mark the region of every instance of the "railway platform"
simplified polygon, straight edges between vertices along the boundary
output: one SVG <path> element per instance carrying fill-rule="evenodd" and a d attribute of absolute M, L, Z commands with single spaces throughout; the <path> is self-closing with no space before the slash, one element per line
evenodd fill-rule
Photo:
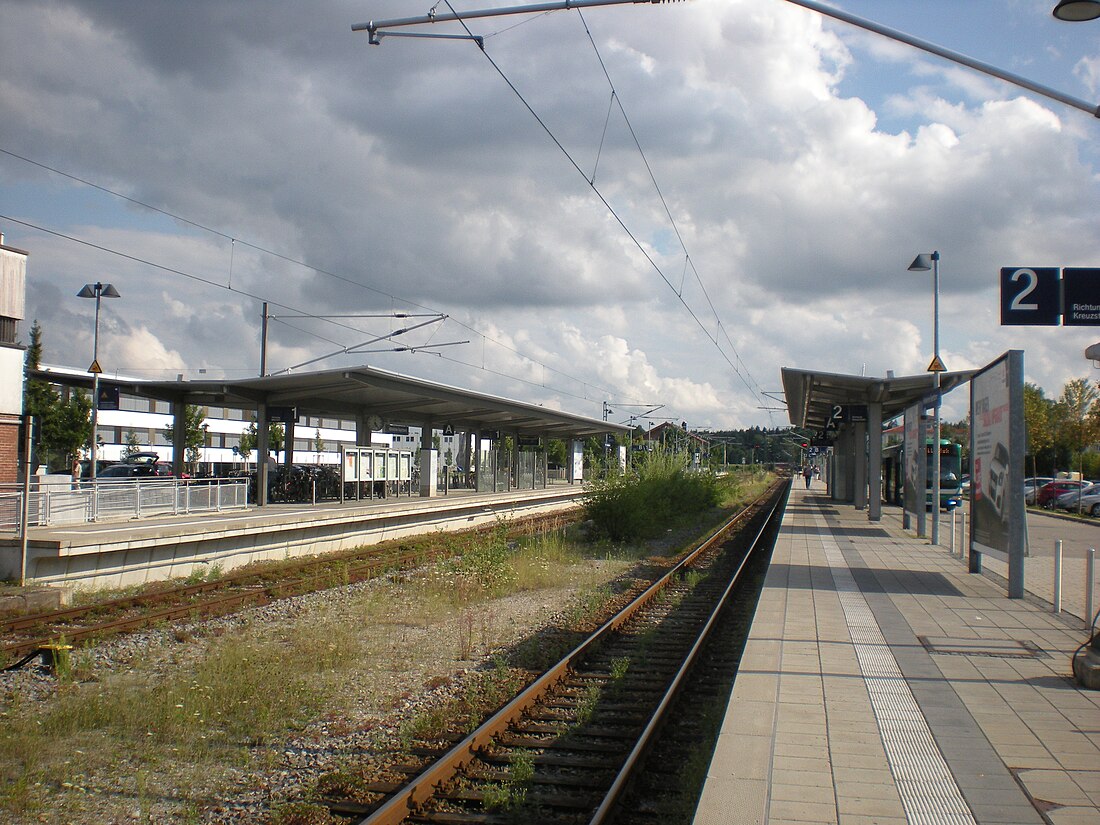
<path fill-rule="evenodd" d="M 555 484 L 544 489 L 486 493 L 452 490 L 448 495 L 434 498 L 400 497 L 303 504 L 278 504 L 252 509 L 152 518 L 138 521 L 90 523 L 60 527 L 39 527 L 29 530 L 27 575 L 35 584 L 92 587 L 121 587 L 157 580 L 205 573 L 216 565 L 223 573 L 247 563 L 346 550 L 362 545 L 421 533 L 459 530 L 576 507 L 585 493 L 583 485 Z M 0 574 L 14 578 L 12 571 L 19 571 L 19 540 L 0 538 Z"/>
<path fill-rule="evenodd" d="M 887 522 L 869 523 L 864 512 L 829 501 L 822 487 L 807 490 L 793 489 L 695 817 L 696 825 L 727 823 L 864 825 L 941 824 L 1081 825 L 1100 822 L 1100 692 L 1082 690 L 1071 678 L 1070 654 L 1088 637 L 1074 617 L 1055 615 L 1031 599 L 1010 599 L 991 579 L 967 572 L 965 562 Z"/>

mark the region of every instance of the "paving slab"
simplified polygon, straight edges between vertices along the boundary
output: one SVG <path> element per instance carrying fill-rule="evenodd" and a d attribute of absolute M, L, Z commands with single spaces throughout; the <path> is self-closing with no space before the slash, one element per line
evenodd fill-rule
<path fill-rule="evenodd" d="M 791 495 L 738 676 L 695 817 L 697 825 L 750 822 L 774 825 L 785 823 L 943 823 L 947 825 L 1070 825 L 1100 822 L 1100 692 L 1083 690 L 1073 680 L 1069 657 L 1087 637 L 1074 615 L 1053 613 L 1040 596 L 1009 600 L 998 577 L 969 573 L 964 560 L 902 528 L 899 518 L 869 524 L 866 512 L 828 500 L 822 488 L 795 489 Z"/>

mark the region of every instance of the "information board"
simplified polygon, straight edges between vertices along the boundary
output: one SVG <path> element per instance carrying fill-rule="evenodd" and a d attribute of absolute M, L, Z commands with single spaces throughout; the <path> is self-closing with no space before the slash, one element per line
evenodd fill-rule
<path fill-rule="evenodd" d="M 1005 267 L 1000 270 L 1001 325 L 1100 326 L 1100 268 L 1068 267 L 1060 270 L 1056 267 Z"/>
<path fill-rule="evenodd" d="M 1063 273 L 1063 325 L 1068 326 L 1100 326 L 1100 268 L 1064 268 Z"/>
<path fill-rule="evenodd" d="M 1058 267 L 1005 267 L 1000 269 L 1001 303 L 1001 325 L 1058 325 L 1061 317 L 1061 303 L 1059 273 Z"/>

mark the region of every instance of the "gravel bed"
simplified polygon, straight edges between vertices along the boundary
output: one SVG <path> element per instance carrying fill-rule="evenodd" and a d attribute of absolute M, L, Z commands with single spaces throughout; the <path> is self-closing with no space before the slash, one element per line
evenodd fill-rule
<path fill-rule="evenodd" d="M 153 629 L 111 638 L 74 656 L 79 673 L 92 673 L 108 690 L 112 679 L 132 673 L 155 681 L 202 658 L 210 641 L 221 637 L 284 630 L 289 633 L 322 615 L 332 620 L 362 621 L 356 610 L 366 595 L 387 599 L 389 624 L 362 628 L 379 655 L 363 662 L 362 678 L 348 680 L 331 708 L 287 740 L 252 745 L 246 764 L 190 765 L 167 754 L 154 765 L 111 764 L 107 770 L 80 772 L 46 785 L 49 803 L 14 818 L 13 825 L 40 823 L 251 823 L 266 821 L 273 804 L 302 798 L 321 775 L 341 768 L 349 761 L 382 769 L 397 740 L 402 719 L 461 692 L 468 677 L 500 651 L 555 621 L 578 587 L 523 592 L 480 604 L 463 622 L 447 616 L 426 625 L 400 619 L 404 612 L 413 613 L 416 604 L 397 578 L 372 580 L 286 599 L 223 617 Z M 0 673 L 0 725 L 8 715 L 47 707 L 63 692 L 54 676 L 33 664 L 18 671 Z M 585 587 L 609 581 L 624 572 L 625 562 L 587 561 Z M 471 646 L 461 640 L 472 633 L 475 621 L 478 643 L 466 659 L 458 654 Z"/>

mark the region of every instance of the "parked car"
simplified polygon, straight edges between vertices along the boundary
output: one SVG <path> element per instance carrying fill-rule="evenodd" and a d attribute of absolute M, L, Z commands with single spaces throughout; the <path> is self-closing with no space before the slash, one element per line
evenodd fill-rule
<path fill-rule="evenodd" d="M 1068 492 L 1075 491 L 1086 485 L 1084 481 L 1065 479 L 1060 479 L 1048 483 L 1039 489 L 1036 495 L 1036 503 L 1041 507 L 1052 508 L 1056 499 L 1061 495 Z"/>
<path fill-rule="evenodd" d="M 1063 494 L 1056 499 L 1053 508 L 1072 512 L 1088 513 L 1095 516 L 1100 516 L 1100 484 L 1092 483 L 1077 490 L 1071 491 Z"/>
<path fill-rule="evenodd" d="M 1025 503 L 1033 506 L 1036 502 L 1036 498 L 1038 490 L 1045 485 L 1055 480 L 1051 477 L 1029 477 L 1024 480 L 1024 485 Z"/>
<path fill-rule="evenodd" d="M 119 479 L 168 477 L 172 476 L 172 469 L 169 464 L 161 463 L 159 455 L 155 453 L 143 452 L 129 456 L 122 462 L 109 466 L 97 474 L 97 478 L 104 479 Z"/>

